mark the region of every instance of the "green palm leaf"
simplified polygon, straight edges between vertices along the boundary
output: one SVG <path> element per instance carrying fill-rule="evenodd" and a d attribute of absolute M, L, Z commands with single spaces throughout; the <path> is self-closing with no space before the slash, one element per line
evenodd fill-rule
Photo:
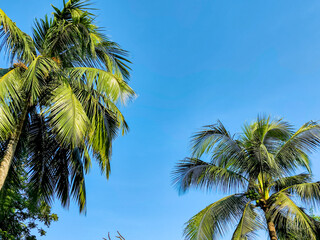
<path fill-rule="evenodd" d="M 309 160 L 306 154 L 315 151 L 318 146 L 319 146 L 320 140 L 319 136 L 320 132 L 320 126 L 317 122 L 310 121 L 302 126 L 296 133 L 292 135 L 290 139 L 287 140 L 285 144 L 281 145 L 281 146 L 275 154 L 275 159 L 279 164 L 284 166 L 289 169 L 297 166 L 301 166 L 305 167 L 310 172 L 309 164 Z"/>
<path fill-rule="evenodd" d="M 36 103 L 37 100 L 45 84 L 45 80 L 48 78 L 50 73 L 55 70 L 58 69 L 55 62 L 51 59 L 40 55 L 31 63 L 25 74 L 25 78 L 26 78 L 24 87 L 26 92 L 27 92 L 30 97 L 30 103 L 32 104 Z"/>
<path fill-rule="evenodd" d="M 310 207 L 317 207 L 320 201 L 320 182 L 315 182 L 309 183 L 311 182 L 304 182 L 306 183 L 302 183 L 294 185 L 288 186 L 288 187 L 281 190 L 281 192 L 288 192 L 297 196 L 300 197 L 303 202 L 312 206 Z"/>
<path fill-rule="evenodd" d="M 19 112 L 21 103 L 20 89 L 22 80 L 21 71 L 19 68 L 14 68 L 12 69 L 8 69 L 5 71 L 3 71 L 3 75 L 0 78 L 0 139 L 3 141 L 7 140 L 8 138 L 14 131 L 16 123 L 16 116 L 17 118 L 16 112 Z"/>
<path fill-rule="evenodd" d="M 68 70 L 67 72 L 72 79 L 77 79 L 78 81 L 82 81 L 85 79 L 85 83 L 92 88 L 96 89 L 98 92 L 114 101 L 118 101 L 120 99 L 122 103 L 126 103 L 128 99 L 129 99 L 135 96 L 134 92 L 129 86 L 121 77 L 116 75 L 111 72 L 109 72 L 99 69 L 95 68 L 81 67 L 76 67 Z"/>
<path fill-rule="evenodd" d="M 245 207 L 241 218 L 239 224 L 238 224 L 234 233 L 232 237 L 232 240 L 248 240 L 253 239 L 257 236 L 256 231 L 262 228 L 263 225 L 261 219 L 259 219 L 259 215 L 254 211 L 254 206 L 249 202 L 248 202 Z"/>
<path fill-rule="evenodd" d="M 297 175 L 286 177 L 277 179 L 272 185 L 272 189 L 275 191 L 280 191 L 285 188 L 287 188 L 291 186 L 304 183 L 309 183 L 312 178 L 310 174 L 307 174 L 303 173 Z"/>
<path fill-rule="evenodd" d="M 213 187 L 220 187 L 224 191 L 232 190 L 243 189 L 246 183 L 247 183 L 247 179 L 240 174 L 226 168 L 216 166 L 212 164 L 202 161 L 198 159 L 190 158 L 185 158 L 184 160 L 179 162 L 176 167 L 175 171 L 173 173 L 174 179 L 173 183 L 177 186 L 180 192 L 185 192 L 191 187 L 196 187 L 205 188 L 209 189 Z"/>
<path fill-rule="evenodd" d="M 201 157 L 203 153 L 209 153 L 217 143 L 222 142 L 228 144 L 229 144 L 231 149 L 236 149 L 236 151 L 239 151 L 239 147 L 230 134 L 226 129 L 223 124 L 219 121 L 214 125 L 209 125 L 204 127 L 205 129 L 195 134 L 192 138 L 192 151 L 194 152 L 191 154 L 197 158 Z"/>
<path fill-rule="evenodd" d="M 2 76 L 0 78 L 0 95 L 2 99 L 5 99 L 11 101 L 9 102 L 14 102 L 15 105 L 19 105 L 18 103 L 21 97 L 21 87 L 23 80 L 22 72 L 20 68 L 14 68 L 12 69 L 8 69 L 6 73 Z"/>
<path fill-rule="evenodd" d="M 288 228 L 298 229 L 303 228 L 305 231 L 305 236 L 307 239 L 314 240 L 316 239 L 316 227 L 313 221 L 311 221 L 309 217 L 301 208 L 297 206 L 287 194 L 281 191 L 269 200 L 273 202 L 269 213 L 266 218 L 271 218 L 276 219 L 280 215 L 284 215 L 287 220 Z"/>
<path fill-rule="evenodd" d="M 239 220 L 248 201 L 243 195 L 230 195 L 208 206 L 193 217 L 188 221 L 184 233 L 186 239 L 191 240 L 209 240 L 219 239 L 219 237 L 223 237 L 233 223 Z"/>
<path fill-rule="evenodd" d="M 83 107 L 69 85 L 66 83 L 61 83 L 53 92 L 49 103 L 49 107 L 45 114 L 48 115 L 50 124 L 57 135 L 58 141 L 65 146 L 71 143 L 73 147 L 77 146 L 82 143 L 86 136 L 88 130 L 89 120 Z"/>
<path fill-rule="evenodd" d="M 79 148 L 75 148 L 72 152 L 71 171 L 71 182 L 72 186 L 71 189 L 71 193 L 78 204 L 80 208 L 80 211 L 86 211 L 86 193 L 84 171 L 84 167 L 83 158 L 81 152 Z"/>
<path fill-rule="evenodd" d="M 2 9 L 0 9 L 0 35 L 3 40 L 0 45 L 0 51 L 5 48 L 5 52 L 10 56 L 12 62 L 16 58 L 29 64 L 35 57 L 36 53 L 31 37 L 26 34 L 20 30 L 12 20 L 4 13 Z"/>

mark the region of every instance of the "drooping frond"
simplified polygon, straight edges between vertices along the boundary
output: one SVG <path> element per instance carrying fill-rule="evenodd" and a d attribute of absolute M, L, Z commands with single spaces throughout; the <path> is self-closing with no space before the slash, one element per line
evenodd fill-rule
<path fill-rule="evenodd" d="M 283 215 L 286 220 L 287 228 L 300 229 L 305 229 L 305 235 L 306 239 L 316 240 L 316 227 L 314 223 L 304 211 L 294 203 L 290 197 L 284 192 L 280 192 L 275 195 L 269 200 L 271 207 L 267 214 L 267 218 L 269 218 L 276 222 L 279 226 L 280 223 L 279 220 Z"/>
<path fill-rule="evenodd" d="M 90 120 L 97 114 L 99 114 L 106 115 L 104 114 L 111 115 L 106 119 L 114 119 L 115 117 L 118 126 L 117 127 L 121 129 L 123 134 L 129 130 L 128 125 L 124 117 L 121 112 L 117 106 L 113 101 L 113 100 L 106 96 L 105 91 L 99 92 L 96 88 L 96 83 L 90 83 L 86 80 L 77 78 L 73 78 L 71 74 L 71 78 L 69 79 L 71 86 L 76 94 L 83 105 Z"/>
<path fill-rule="evenodd" d="M 286 217 L 286 215 L 285 215 L 280 212 L 279 212 L 274 221 L 277 234 L 279 240 L 297 240 L 306 239 L 306 236 L 308 236 L 308 229 L 306 229 L 302 226 L 297 227 L 297 226 L 293 220 L 292 222 L 292 219 Z M 315 227 L 315 232 L 316 240 L 320 240 L 320 222 L 319 222 L 312 217 L 306 214 L 304 210 L 300 208 L 302 212 L 304 212 L 313 224 Z"/>
<path fill-rule="evenodd" d="M 47 103 L 49 107 L 45 113 L 49 118 L 49 122 L 57 136 L 59 142 L 65 146 L 70 144 L 74 147 L 78 146 L 82 144 L 86 136 L 88 129 L 89 124 L 89 120 L 83 107 L 79 100 L 72 90 L 72 88 L 66 83 L 61 83 L 56 89 L 52 91 L 52 95 L 49 102 Z"/>
<path fill-rule="evenodd" d="M 74 148 L 72 152 L 71 165 L 71 182 L 72 186 L 71 189 L 71 193 L 78 204 L 80 208 L 80 212 L 85 211 L 86 211 L 86 196 L 85 179 L 84 174 L 85 176 L 84 170 L 85 172 L 84 167 L 83 158 L 81 152 L 79 148 Z"/>
<path fill-rule="evenodd" d="M 310 170 L 309 163 L 309 159 L 306 153 L 314 152 L 320 145 L 320 125 L 316 122 L 310 121 L 302 126 L 297 132 L 292 135 L 290 139 L 287 140 L 284 144 L 280 146 L 274 157 L 276 162 L 280 165 L 284 166 L 289 169 L 296 168 L 294 167 L 300 166 L 305 167 L 309 172 Z"/>
<path fill-rule="evenodd" d="M 89 167 L 84 165 L 88 164 L 88 156 L 82 149 L 78 148 L 72 149 L 70 145 L 63 147 L 56 141 L 56 137 L 55 135 L 45 118 L 35 112 L 32 112 L 30 119 L 28 134 L 29 134 L 27 145 L 28 159 L 28 167 L 30 170 L 30 190 L 37 199 L 44 200 L 49 203 L 54 199 L 55 193 L 65 208 L 69 206 L 71 195 L 75 199 L 79 206 L 80 213 L 86 210 L 86 200 L 84 176 L 84 168 Z"/>
<path fill-rule="evenodd" d="M 259 215 L 254 211 L 254 206 L 249 202 L 248 202 L 245 207 L 241 218 L 232 237 L 232 240 L 247 240 L 254 239 L 257 235 L 256 231 L 262 228 L 263 224 L 261 220 Z"/>
<path fill-rule="evenodd" d="M 22 96 L 21 95 L 21 88 L 23 81 L 23 73 L 20 68 L 13 68 L 11 69 L 7 69 L 7 71 L 4 75 L 0 76 L 0 95 L 1 99 L 5 99 L 7 101 L 11 102 L 16 105 L 19 105 L 19 101 Z"/>
<path fill-rule="evenodd" d="M 224 191 L 228 191 L 232 190 L 243 189 L 247 183 L 247 180 L 240 174 L 226 168 L 216 166 L 210 163 L 205 162 L 198 159 L 190 158 L 186 158 L 179 162 L 176 167 L 173 173 L 174 181 L 173 180 L 174 185 L 178 188 L 181 193 L 185 192 L 191 187 L 196 187 L 210 189 L 214 187 L 220 187 Z"/>
<path fill-rule="evenodd" d="M 0 9 L 0 39 L 2 40 L 0 43 L 0 51 L 4 50 L 6 54 L 11 58 L 11 62 L 15 59 L 26 63 L 30 63 L 35 57 L 36 53 L 34 45 L 32 40 L 30 36 L 20 30 L 12 20 L 6 15 L 2 9 Z"/>
<path fill-rule="evenodd" d="M 208 153 L 213 150 L 213 149 L 216 145 L 220 143 L 220 148 L 223 147 L 228 147 L 229 151 L 237 153 L 241 150 L 237 143 L 226 129 L 223 124 L 219 121 L 216 123 L 218 124 L 205 126 L 203 130 L 195 134 L 192 138 L 192 155 L 197 158 L 201 157 L 204 153 Z"/>
<path fill-rule="evenodd" d="M 52 163 L 54 167 L 55 171 L 55 175 L 56 187 L 55 192 L 63 207 L 68 207 L 70 203 L 70 193 L 71 185 L 70 176 L 71 172 L 70 165 L 70 160 L 72 153 L 70 149 L 66 148 L 61 148 L 53 157 Z"/>
<path fill-rule="evenodd" d="M 103 173 L 105 173 L 108 178 L 110 170 L 110 159 L 112 144 L 113 139 L 117 136 L 118 130 L 123 127 L 123 124 L 126 124 L 124 120 L 120 119 L 119 118 L 120 110 L 119 112 L 115 112 L 116 109 L 108 107 L 113 103 L 110 101 L 105 104 L 105 98 L 92 89 L 88 88 L 84 84 L 80 85 L 72 85 L 75 94 L 79 100 L 83 107 L 89 120 L 89 124 L 88 131 L 86 138 L 86 142 L 89 148 L 92 152 L 96 159 L 97 159 Z"/>
<path fill-rule="evenodd" d="M 285 188 L 291 187 L 291 186 L 304 183 L 308 183 L 312 178 L 310 174 L 306 174 L 302 173 L 304 174 L 300 174 L 288 177 L 280 178 L 274 181 L 274 183 L 272 183 L 272 189 L 277 192 Z"/>
<path fill-rule="evenodd" d="M 125 79 L 129 79 L 130 75 L 129 70 L 131 70 L 129 66 L 127 65 L 131 63 L 127 58 L 128 54 L 128 52 L 124 50 L 117 44 L 107 39 L 103 35 L 103 39 L 95 44 L 94 45 L 94 54 L 99 62 L 101 66 L 106 67 L 108 71 L 112 72 L 115 74 L 119 75 L 123 78 Z"/>
<path fill-rule="evenodd" d="M 189 240 L 206 240 L 210 239 L 214 240 L 224 236 L 225 234 L 235 222 L 239 221 L 242 215 L 246 205 L 248 201 L 246 197 L 242 195 L 230 195 L 208 206 L 193 217 L 188 221 L 184 232 L 185 237 Z"/>
<path fill-rule="evenodd" d="M 0 138 L 2 141 L 7 140 L 10 135 L 14 132 L 17 118 L 18 118 L 20 109 L 22 104 L 23 97 L 21 91 L 21 87 L 23 79 L 22 77 L 22 73 L 19 68 L 14 68 L 7 71 L 4 75 L 0 77 Z"/>
<path fill-rule="evenodd" d="M 306 183 L 302 183 L 294 185 L 289 186 L 281 190 L 281 192 L 288 192 L 301 198 L 301 201 L 305 203 L 311 205 L 311 207 L 318 207 L 318 206 L 320 202 L 320 182 L 304 182 Z"/>
<path fill-rule="evenodd" d="M 0 139 L 3 141 L 7 140 L 10 134 L 14 132 L 16 122 L 17 114 L 19 111 L 21 100 L 21 95 L 20 91 L 22 79 L 20 71 L 17 67 L 13 69 L 9 69 L 5 72 L 3 76 L 0 76 Z"/>
<path fill-rule="evenodd" d="M 103 100 L 104 105 L 105 103 L 106 109 L 107 109 L 112 112 L 112 115 L 115 116 L 116 121 L 117 119 L 118 126 L 122 131 L 122 135 L 129 131 L 129 127 L 123 115 L 120 110 L 113 101 L 112 101 L 106 97 L 102 96 L 101 97 Z"/>
<path fill-rule="evenodd" d="M 25 131 L 28 135 L 27 150 L 28 156 L 28 160 L 29 176 L 30 190 L 35 201 L 39 200 L 43 200 L 48 203 L 52 202 L 53 195 L 55 191 L 56 182 L 55 173 L 56 169 L 54 168 L 53 157 L 57 149 L 57 144 L 54 139 L 50 133 L 49 127 L 46 123 L 44 118 L 38 114 L 33 110 L 30 115 L 28 127 Z"/>
<path fill-rule="evenodd" d="M 50 73 L 55 70 L 58 69 L 55 61 L 50 58 L 44 57 L 40 55 L 30 64 L 30 65 L 26 71 L 25 73 L 24 90 L 30 98 L 30 103 L 35 104 L 43 88 L 45 88 L 46 80 L 49 76 Z"/>
<path fill-rule="evenodd" d="M 117 101 L 120 99 L 122 103 L 126 103 L 130 99 L 135 96 L 134 92 L 129 86 L 126 81 L 124 81 L 121 77 L 116 75 L 111 72 L 109 72 L 99 69 L 95 68 L 81 67 L 77 67 L 66 70 L 68 74 L 72 80 L 82 81 L 90 87 L 109 98 L 113 101 Z"/>

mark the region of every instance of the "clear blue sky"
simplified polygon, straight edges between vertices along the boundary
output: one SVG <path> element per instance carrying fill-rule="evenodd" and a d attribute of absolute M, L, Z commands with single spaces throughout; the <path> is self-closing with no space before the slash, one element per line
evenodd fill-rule
<path fill-rule="evenodd" d="M 266 113 L 279 117 L 283 117 L 298 127 L 306 121 L 319 119 L 320 100 L 319 96 L 320 82 L 320 2 L 315 0 L 302 1 L 284 0 L 219 1 L 213 0 L 163 0 L 159 1 L 141 0 L 95 0 L 95 7 L 99 8 L 97 21 L 99 25 L 105 27 L 109 36 L 124 48 L 130 51 L 133 69 L 131 84 L 140 96 L 123 111 L 131 127 L 129 134 L 116 140 L 114 147 L 111 178 L 107 182 L 100 174 L 95 165 L 87 179 L 88 211 L 86 216 L 78 214 L 78 208 L 73 204 L 68 211 L 61 209 L 58 203 L 53 207 L 61 219 L 49 229 L 46 239 L 97 240 L 107 235 L 108 231 L 115 233 L 117 229 L 129 240 L 182 240 L 183 223 L 207 205 L 221 197 L 220 193 L 195 191 L 179 196 L 170 183 L 170 173 L 175 163 L 189 154 L 188 148 L 190 136 L 203 125 L 213 123 L 219 118 L 232 132 L 239 132 L 243 123 L 254 119 L 258 113 Z M 50 3 L 61 7 L 62 0 L 26 0 L 2 1 L 0 7 L 14 20 L 21 29 L 29 33 L 34 19 L 52 11 Z M 313 155 L 315 178 L 320 180 L 319 155 Z M 7 66 L 1 57 L 0 66 Z"/>

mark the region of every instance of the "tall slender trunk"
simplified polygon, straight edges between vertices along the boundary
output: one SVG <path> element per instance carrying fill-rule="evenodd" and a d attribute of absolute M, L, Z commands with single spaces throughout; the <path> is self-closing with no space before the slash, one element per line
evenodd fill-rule
<path fill-rule="evenodd" d="M 19 120 L 18 121 L 16 128 L 14 132 L 11 136 L 8 143 L 7 147 L 0 165 L 0 190 L 2 189 L 9 171 L 15 152 L 17 146 L 19 141 L 22 130 L 23 127 L 25 122 L 28 111 L 29 106 L 27 103 L 24 107 Z"/>
<path fill-rule="evenodd" d="M 275 226 L 273 221 L 272 221 L 268 215 L 268 209 L 264 210 L 267 223 L 268 230 L 269 234 L 271 240 L 278 240 L 278 238 L 276 232 Z"/>

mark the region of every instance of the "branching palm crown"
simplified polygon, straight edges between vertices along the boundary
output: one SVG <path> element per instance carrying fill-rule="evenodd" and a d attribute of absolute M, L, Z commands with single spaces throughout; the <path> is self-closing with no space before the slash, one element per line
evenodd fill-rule
<path fill-rule="evenodd" d="M 55 195 L 61 200 L 63 206 L 68 206 L 71 195 L 78 203 L 81 211 L 85 210 L 86 202 L 85 175 L 90 169 L 92 157 L 97 160 L 103 173 L 108 177 L 110 172 L 110 158 L 112 141 L 120 129 L 124 134 L 128 129 L 127 123 L 117 106 L 119 102 L 125 103 L 135 95 L 127 82 L 130 76 L 126 51 L 122 50 L 115 42 L 110 41 L 94 22 L 95 17 L 92 13 L 89 3 L 85 0 L 70 0 L 63 5 L 62 11 L 54 6 L 53 17 L 46 17 L 36 21 L 32 37 L 21 31 L 11 19 L 0 9 L 0 47 L 9 59 L 13 67 L 3 71 L 0 80 L 0 140 L 2 161 L 0 167 L 0 190 L 4 186 L 7 174 L 14 174 L 14 160 L 22 151 L 26 153 L 27 162 L 26 166 L 30 172 L 30 185 L 34 196 L 50 203 Z"/>
<path fill-rule="evenodd" d="M 320 239 L 319 223 L 309 216 L 301 205 L 316 208 L 320 200 L 320 182 L 312 182 L 310 164 L 308 155 L 319 147 L 320 141 L 320 127 L 318 123 L 312 121 L 305 124 L 295 132 L 290 124 L 282 120 L 274 120 L 269 117 L 260 116 L 254 123 L 244 125 L 242 134 L 231 135 L 219 120 L 215 125 L 206 126 L 202 131 L 195 134 L 192 139 L 193 157 L 184 159 L 177 164 L 173 173 L 175 186 L 183 193 L 192 188 L 218 189 L 232 194 L 212 203 L 189 220 L 186 224 L 184 234 L 187 240 L 201 240 L 224 239 L 225 233 L 235 228 L 232 239 L 237 240 L 255 239 L 258 232 L 264 229 L 268 231 L 270 239 L 296 239 L 291 237 L 303 234 L 306 239 Z M 199 159 L 206 153 L 211 161 L 203 161 Z"/>

